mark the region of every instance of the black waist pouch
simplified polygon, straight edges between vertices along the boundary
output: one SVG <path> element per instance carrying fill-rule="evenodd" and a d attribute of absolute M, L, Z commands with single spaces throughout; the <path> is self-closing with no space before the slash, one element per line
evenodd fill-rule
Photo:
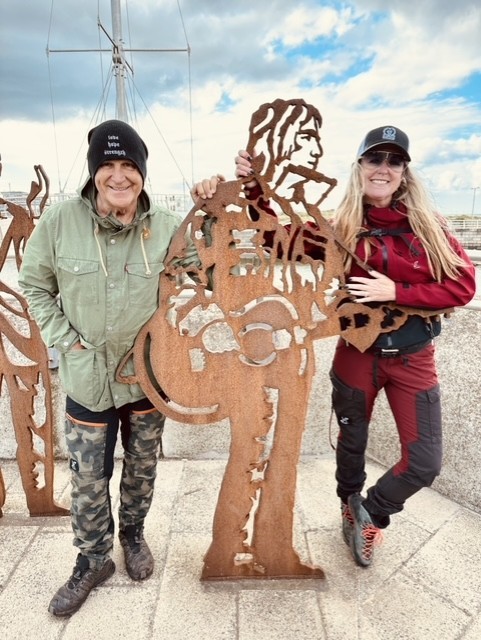
<path fill-rule="evenodd" d="M 374 343 L 372 347 L 392 349 L 407 347 L 424 342 L 439 335 L 441 331 L 441 319 L 438 315 L 425 318 L 417 315 L 414 315 L 409 317 L 403 325 L 397 330 L 380 334 Z"/>

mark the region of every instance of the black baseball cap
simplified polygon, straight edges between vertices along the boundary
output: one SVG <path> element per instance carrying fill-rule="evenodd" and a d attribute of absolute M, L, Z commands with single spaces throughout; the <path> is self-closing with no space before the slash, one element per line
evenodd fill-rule
<path fill-rule="evenodd" d="M 409 153 L 409 139 L 407 134 L 400 129 L 390 125 L 376 128 L 368 132 L 360 145 L 357 156 L 359 158 L 363 156 L 366 152 L 374 149 L 381 145 L 389 144 L 398 147 L 405 159 L 409 161 L 411 160 Z"/>

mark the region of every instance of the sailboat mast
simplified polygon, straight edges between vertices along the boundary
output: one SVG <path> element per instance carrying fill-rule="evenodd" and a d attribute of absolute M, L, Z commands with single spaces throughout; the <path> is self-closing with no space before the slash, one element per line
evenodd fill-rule
<path fill-rule="evenodd" d="M 125 48 L 122 36 L 121 0 L 111 0 L 112 35 L 105 29 L 98 16 L 97 24 L 111 43 L 111 48 L 79 49 L 51 49 L 48 42 L 46 52 L 48 57 L 51 53 L 91 52 L 106 53 L 111 51 L 113 74 L 115 78 L 116 89 L 115 102 L 116 118 L 125 122 L 129 121 L 126 86 L 130 73 L 133 77 L 133 68 L 126 60 L 125 53 L 144 52 L 180 52 L 187 53 L 189 57 L 189 97 L 190 95 L 190 56 L 191 50 L 189 44 L 184 48 Z M 192 117 L 191 119 L 191 149 L 192 181 L 193 183 L 192 125 Z M 187 181 L 183 178 L 186 185 Z"/>
<path fill-rule="evenodd" d="M 114 68 L 114 72 L 116 80 L 116 118 L 125 122 L 128 122 L 127 107 L 125 89 L 125 74 L 126 72 L 124 60 L 124 51 L 122 34 L 120 0 L 111 0 L 112 30 L 112 39 L 113 43 L 112 52 L 112 59 Z"/>

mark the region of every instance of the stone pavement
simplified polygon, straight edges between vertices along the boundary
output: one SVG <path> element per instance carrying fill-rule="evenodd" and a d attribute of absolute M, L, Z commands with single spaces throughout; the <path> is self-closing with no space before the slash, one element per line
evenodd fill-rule
<path fill-rule="evenodd" d="M 211 540 L 211 522 L 226 460 L 193 460 L 167 459 L 159 462 L 157 486 L 152 510 L 146 525 L 146 535 L 157 562 L 153 577 L 143 583 L 133 583 L 126 573 L 118 542 L 113 553 L 118 571 L 102 586 L 94 590 L 80 611 L 69 619 L 56 619 L 46 611 L 53 592 L 69 577 L 77 553 L 72 546 L 69 518 L 29 518 L 15 461 L 1 461 L 8 496 L 0 523 L 0 639 L 5 640 L 78 640 L 82 638 L 101 640 L 207 640 L 477 640 L 481 634 L 481 516 L 426 488 L 410 500 L 405 511 L 394 518 L 371 568 L 361 569 L 354 564 L 340 534 L 340 511 L 334 488 L 334 457 L 329 454 L 300 459 L 296 508 L 295 545 L 302 558 L 320 565 L 326 573 L 326 580 L 315 580 L 200 583 L 203 556 Z M 57 501 L 68 506 L 68 470 L 65 461 L 57 463 L 55 480 Z M 384 471 L 379 465 L 368 465 L 368 478 L 370 482 Z M 120 468 L 118 461 L 112 487 L 114 504 L 118 503 L 117 490 Z"/>

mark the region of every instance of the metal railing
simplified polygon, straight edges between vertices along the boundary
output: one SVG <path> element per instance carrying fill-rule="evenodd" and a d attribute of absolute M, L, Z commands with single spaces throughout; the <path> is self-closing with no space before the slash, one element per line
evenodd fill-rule
<path fill-rule="evenodd" d="M 475 217 L 471 218 L 447 218 L 450 230 L 454 233 L 466 249 L 470 249 L 481 250 L 481 217 Z"/>
<path fill-rule="evenodd" d="M 463 230 L 476 230 L 481 231 L 481 216 L 477 216 L 469 218 L 447 218 L 449 224 L 452 229 Z"/>
<path fill-rule="evenodd" d="M 149 193 L 149 197 L 154 204 L 167 208 L 178 213 L 183 216 L 192 208 L 192 200 L 189 193 L 183 194 L 179 193 L 173 194 L 165 193 L 153 194 Z M 67 193 L 57 193 L 50 196 L 49 195 L 48 204 L 52 205 L 69 199 L 75 196 L 77 194 Z M 23 207 L 25 201 L 23 199 Z"/>
<path fill-rule="evenodd" d="M 466 251 L 471 260 L 476 267 L 477 287 L 477 291 L 473 300 L 464 307 L 466 309 L 478 311 L 481 311 L 481 250 L 473 250 L 467 249 Z"/>

